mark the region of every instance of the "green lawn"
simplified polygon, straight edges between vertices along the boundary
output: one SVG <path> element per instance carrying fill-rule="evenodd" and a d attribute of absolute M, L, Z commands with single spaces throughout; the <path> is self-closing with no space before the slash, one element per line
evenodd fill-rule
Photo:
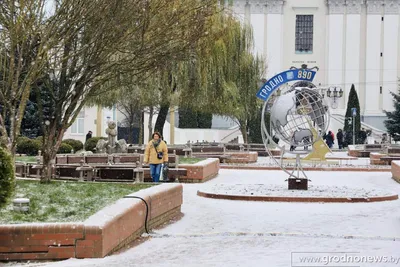
<path fill-rule="evenodd" d="M 179 160 L 179 164 L 194 164 L 199 162 L 205 160 L 204 158 L 188 158 L 180 157 Z"/>
<path fill-rule="evenodd" d="M 98 183 L 67 182 L 53 181 L 49 184 L 41 184 L 37 181 L 17 180 L 17 184 L 15 197 L 24 197 L 30 199 L 30 212 L 26 213 L 17 213 L 12 210 L 12 203 L 4 208 L 0 209 L 0 223 L 9 223 L 40 222 L 75 222 L 84 220 L 104 207 L 112 203 L 130 193 L 153 186 L 155 184 L 142 184 L 138 185 L 134 184 Z"/>
<path fill-rule="evenodd" d="M 37 162 L 36 157 L 37 156 L 16 156 L 15 159 L 15 161 L 28 162 L 36 163 Z"/>

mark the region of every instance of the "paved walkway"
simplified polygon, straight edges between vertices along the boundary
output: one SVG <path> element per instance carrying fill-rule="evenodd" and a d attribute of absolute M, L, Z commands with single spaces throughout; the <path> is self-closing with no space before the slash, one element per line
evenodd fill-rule
<path fill-rule="evenodd" d="M 272 203 L 218 200 L 203 198 L 196 196 L 197 190 L 218 183 L 281 184 L 286 187 L 285 176 L 282 171 L 253 171 L 221 170 L 218 177 L 204 184 L 184 184 L 184 193 L 183 218 L 177 222 L 157 231 L 149 240 L 120 254 L 100 259 L 69 260 L 45 265 L 46 266 L 216 266 L 269 266 L 273 267 L 304 266 L 400 266 L 400 261 L 397 264 L 383 261 L 398 261 L 400 256 L 400 200 L 374 203 L 347 203 L 343 204 L 301 203 Z M 330 172 L 307 172 L 313 184 L 386 189 L 400 194 L 400 185 L 393 181 L 390 173 Z M 359 256 L 364 258 L 358 258 L 371 263 L 345 263 L 340 264 L 333 262 L 325 264 L 329 260 L 334 261 L 345 254 L 329 252 L 347 252 L 347 256 Z M 299 256 L 320 256 L 322 263 L 299 263 Z M 366 258 L 369 256 L 389 257 L 387 258 Z M 297 252 L 308 252 L 302 254 Z"/>

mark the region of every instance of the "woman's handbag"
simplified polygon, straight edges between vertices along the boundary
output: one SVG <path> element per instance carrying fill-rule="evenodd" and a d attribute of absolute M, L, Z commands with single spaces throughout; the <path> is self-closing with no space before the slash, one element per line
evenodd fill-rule
<path fill-rule="evenodd" d="M 158 152 L 154 146 L 153 146 L 157 154 L 157 158 L 160 159 L 164 158 L 163 157 L 163 152 Z"/>

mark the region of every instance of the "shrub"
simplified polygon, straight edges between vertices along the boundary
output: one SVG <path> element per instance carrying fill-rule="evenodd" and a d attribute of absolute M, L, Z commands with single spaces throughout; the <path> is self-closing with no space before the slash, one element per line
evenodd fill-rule
<path fill-rule="evenodd" d="M 76 152 L 83 149 L 83 143 L 81 141 L 73 139 L 65 139 L 67 140 L 63 140 L 62 143 L 68 144 L 72 147 L 75 152 Z"/>
<path fill-rule="evenodd" d="M 0 208 L 5 206 L 13 193 L 15 186 L 14 168 L 12 159 L 10 154 L 5 150 L 1 148 L 0 149 Z"/>
<path fill-rule="evenodd" d="M 57 152 L 57 153 L 62 154 L 66 154 L 71 153 L 71 152 L 73 148 L 72 146 L 68 144 L 63 142 L 62 144 L 61 142 L 61 144 Z"/>
<path fill-rule="evenodd" d="M 25 154 L 29 156 L 34 156 L 38 154 L 38 152 L 41 148 L 41 144 L 38 140 L 26 138 L 27 137 L 19 137 L 17 141 L 17 153 L 21 154 Z"/>
<path fill-rule="evenodd" d="M 85 149 L 86 151 L 90 151 L 94 152 L 96 151 L 95 149 L 98 141 L 101 139 L 107 140 L 107 138 L 101 137 L 93 137 L 89 139 L 88 139 L 85 144 Z"/>

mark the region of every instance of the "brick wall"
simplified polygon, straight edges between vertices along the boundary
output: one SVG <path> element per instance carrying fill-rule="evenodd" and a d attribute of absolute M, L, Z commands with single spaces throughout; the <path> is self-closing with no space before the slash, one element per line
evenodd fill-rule
<path fill-rule="evenodd" d="M 392 178 L 399 183 L 400 183 L 400 161 L 393 161 L 392 160 L 391 165 Z"/>
<path fill-rule="evenodd" d="M 219 159 L 210 158 L 205 160 L 204 160 L 195 164 L 188 165 L 184 164 L 180 164 L 178 168 L 183 168 L 187 169 L 187 176 L 184 176 L 179 179 L 179 181 L 184 182 L 203 182 L 213 178 L 217 175 L 218 175 L 220 167 Z"/>
<path fill-rule="evenodd" d="M 0 225 L 0 260 L 68 259 L 73 257 L 80 258 L 98 258 L 103 257 L 122 247 L 144 233 L 144 224 L 146 212 L 145 204 L 141 200 L 124 198 L 94 214 L 84 222 L 78 223 L 54 223 L 32 224 Z M 131 194 L 143 198 L 149 205 L 149 226 L 154 227 L 167 221 L 179 213 L 182 202 L 182 184 L 162 184 Z"/>

